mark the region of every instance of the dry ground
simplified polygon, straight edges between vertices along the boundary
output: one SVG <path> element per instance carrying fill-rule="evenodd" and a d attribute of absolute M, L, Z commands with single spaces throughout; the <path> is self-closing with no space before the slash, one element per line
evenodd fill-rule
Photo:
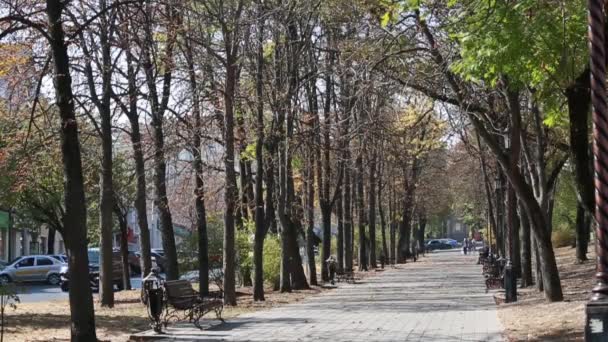
<path fill-rule="evenodd" d="M 565 301 L 556 303 L 548 303 L 544 300 L 543 295 L 534 288 L 518 289 L 518 302 L 510 304 L 501 304 L 498 311 L 499 317 L 505 328 L 510 341 L 583 341 L 585 317 L 585 304 L 591 295 L 590 291 L 594 285 L 595 262 L 593 261 L 594 253 L 589 253 L 590 260 L 583 264 L 576 264 L 575 249 L 568 247 L 555 249 Z"/>
<path fill-rule="evenodd" d="M 8 309 L 6 316 L 6 321 L 5 341 L 25 342 L 54 341 L 69 341 L 69 306 L 67 300 L 17 304 L 17 310 Z M 115 307 L 111 309 L 101 307 L 98 303 L 95 303 L 95 315 L 98 338 L 103 341 L 127 341 L 130 335 L 149 328 L 146 309 L 139 301 L 140 294 L 139 290 L 115 292 Z M 228 307 L 224 309 L 223 318 L 234 317 L 242 313 L 275 307 L 283 304 L 297 302 L 307 297 L 329 290 L 325 287 L 313 287 L 309 290 L 295 291 L 291 293 L 281 293 L 270 288 L 266 289 L 265 302 L 254 302 L 252 298 L 252 288 L 237 288 L 238 302 L 237 307 Z M 367 272 L 362 274 L 356 273 L 356 278 L 363 278 L 374 274 L 376 272 Z M 210 319 L 214 319 L 214 314 L 209 314 Z"/>

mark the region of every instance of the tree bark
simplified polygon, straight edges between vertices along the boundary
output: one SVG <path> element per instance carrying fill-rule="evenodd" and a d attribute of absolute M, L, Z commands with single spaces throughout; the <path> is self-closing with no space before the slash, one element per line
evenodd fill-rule
<path fill-rule="evenodd" d="M 592 156 L 590 150 L 588 118 L 591 104 L 589 67 L 578 76 L 573 84 L 566 89 L 566 96 L 567 100 L 570 125 L 570 150 L 575 172 L 575 179 L 578 198 L 587 211 L 592 217 L 595 210 L 595 190 L 593 182 Z"/>
<path fill-rule="evenodd" d="M 205 196 L 203 162 L 201 150 L 202 146 L 201 130 L 202 126 L 201 119 L 201 113 L 199 92 L 194 62 L 194 58 L 191 44 L 186 36 L 185 51 L 190 86 L 190 90 L 192 94 L 192 139 L 189 148 L 192 154 L 192 167 L 194 171 L 194 180 L 195 188 L 194 195 L 195 223 L 198 240 L 198 250 L 199 294 L 202 298 L 209 295 L 209 266 L 208 243 L 206 211 L 204 196 Z"/>
<path fill-rule="evenodd" d="M 359 263 L 358 271 L 368 271 L 366 245 L 366 235 L 365 228 L 366 224 L 365 219 L 364 192 L 363 167 L 362 150 L 360 150 L 356 159 L 356 183 L 357 199 L 358 221 L 359 243 L 358 261 Z M 362 143 L 359 148 L 363 149 Z"/>
<path fill-rule="evenodd" d="M 339 193 L 336 202 L 336 214 L 338 222 L 337 229 L 337 237 L 336 241 L 337 249 L 337 269 L 339 273 L 343 272 L 344 266 L 344 215 L 342 203 L 342 188 L 340 187 Z M 341 172 L 342 174 L 344 166 L 340 163 Z"/>
<path fill-rule="evenodd" d="M 348 150 L 346 150 L 344 158 L 344 177 L 343 200 L 344 222 L 344 256 L 345 260 L 344 265 L 346 271 L 352 271 L 353 267 L 353 227 L 351 194 L 352 194 L 351 186 L 352 182 L 351 181 L 350 154 Z M 349 147 L 346 144 L 346 149 Z"/>
<path fill-rule="evenodd" d="M 418 238 L 417 236 L 418 242 L 418 247 L 423 254 L 425 253 L 424 244 L 425 232 L 427 223 L 427 219 L 426 214 L 420 214 L 419 217 L 419 221 Z"/>
<path fill-rule="evenodd" d="M 540 293 L 544 291 L 544 286 L 543 273 L 540 258 L 541 260 L 541 256 L 539 254 L 538 242 L 537 242 L 536 238 L 533 238 L 534 251 L 535 263 L 536 264 L 535 271 L 535 277 L 537 289 Z"/>
<path fill-rule="evenodd" d="M 147 217 L 147 204 L 146 193 L 147 189 L 146 180 L 146 172 L 141 137 L 137 104 L 138 98 L 138 91 L 136 81 L 136 75 L 133 64 L 133 57 L 130 47 L 130 42 L 127 38 L 126 44 L 126 55 L 128 86 L 128 106 L 124 105 L 123 110 L 124 114 L 128 117 L 131 129 L 130 139 L 133 151 L 133 157 L 135 166 L 136 184 L 136 192 L 134 204 L 137 214 L 137 221 L 140 233 L 139 239 L 140 243 L 141 263 L 142 275 L 147 276 L 152 271 L 151 254 L 150 235 Z"/>
<path fill-rule="evenodd" d="M 308 258 L 309 278 L 310 285 L 318 285 L 317 279 L 314 246 L 315 246 L 316 236 L 314 232 L 314 206 L 315 190 L 314 159 L 313 154 L 315 153 L 313 148 L 310 147 L 307 165 L 307 181 L 306 185 L 307 189 L 306 213 L 307 217 L 307 231 L 306 235 L 307 239 L 306 244 Z"/>
<path fill-rule="evenodd" d="M 588 260 L 587 256 L 590 230 L 590 225 L 591 221 L 584 207 L 580 203 L 577 205 L 576 226 L 576 255 L 578 263 L 582 263 Z"/>
<path fill-rule="evenodd" d="M 263 255 L 264 242 L 267 231 L 264 203 L 263 183 L 264 179 L 264 166 L 263 146 L 265 142 L 264 129 L 263 77 L 264 65 L 263 47 L 264 37 L 264 29 L 263 8 L 261 0 L 257 2 L 258 9 L 257 28 L 257 35 L 256 76 L 256 130 L 257 136 L 255 153 L 256 155 L 255 198 L 255 222 L 254 245 L 254 273 L 253 296 L 255 301 L 265 301 L 264 290 Z"/>
<path fill-rule="evenodd" d="M 378 207 L 380 216 L 381 224 L 381 233 L 382 253 L 382 257 L 383 257 L 385 264 L 389 255 L 386 235 L 386 219 L 384 210 L 384 206 L 382 202 L 382 191 L 378 191 Z"/>
<path fill-rule="evenodd" d="M 120 229 L 120 250 L 122 266 L 122 275 L 123 289 L 130 290 L 132 289 L 131 285 L 130 276 L 130 266 L 128 256 L 128 228 L 126 215 L 119 209 L 117 205 L 114 205 L 114 211 L 117 217 Z"/>
<path fill-rule="evenodd" d="M 224 286 L 224 305 L 236 306 L 235 273 L 236 269 L 235 250 L 235 213 L 237 196 L 238 196 L 236 183 L 234 147 L 234 101 L 237 73 L 236 56 L 231 56 L 226 67 L 226 81 L 224 93 L 224 104 L 225 108 L 224 123 L 225 157 L 224 156 L 225 174 L 225 188 L 224 203 L 225 207 L 224 222 L 223 250 Z"/>
<path fill-rule="evenodd" d="M 519 209 L 520 224 L 521 258 L 521 287 L 528 287 L 533 284 L 532 273 L 532 250 L 531 245 L 530 226 L 528 218 L 524 208 L 520 202 Z"/>
<path fill-rule="evenodd" d="M 47 254 L 51 255 L 56 253 L 55 252 L 55 247 L 54 249 L 55 244 L 56 232 L 57 234 L 56 228 L 55 228 L 51 225 L 48 226 L 47 245 Z"/>
<path fill-rule="evenodd" d="M 95 322 L 92 294 L 89 284 L 89 275 L 87 245 L 86 207 L 80 147 L 70 73 L 68 51 L 64 36 L 62 21 L 63 2 L 59 0 L 46 0 L 46 12 L 48 20 L 48 30 L 51 40 L 49 42 L 53 59 L 55 97 L 61 120 L 60 132 L 63 170 L 64 176 L 64 203 L 66 212 L 63 219 L 64 235 L 68 257 L 70 286 L 69 291 L 69 296 L 71 320 L 71 341 L 76 342 L 83 342 L 96 341 Z"/>
<path fill-rule="evenodd" d="M 376 155 L 376 151 L 374 151 L 371 158 L 370 162 L 369 171 L 369 182 L 368 205 L 368 210 L 369 238 L 370 244 L 369 257 L 370 266 L 373 270 L 377 267 L 376 260 L 376 223 L 376 161 L 377 157 Z"/>
<path fill-rule="evenodd" d="M 145 38 L 142 48 L 142 56 L 144 69 L 146 76 L 146 83 L 149 91 L 148 98 L 151 109 L 151 123 L 154 148 L 153 155 L 153 168 L 154 172 L 153 183 L 155 191 L 154 196 L 154 205 L 158 215 L 162 237 L 162 241 L 166 262 L 166 280 L 175 280 L 179 278 L 179 273 L 172 217 L 167 196 L 166 181 L 166 169 L 164 131 L 164 114 L 168 105 L 172 79 L 174 46 L 176 39 L 176 26 L 171 24 L 167 25 L 168 34 L 162 63 L 164 71 L 162 91 L 159 98 L 155 71 L 161 67 L 153 64 L 152 60 L 154 39 L 153 34 L 153 27 L 151 9 L 147 7 L 145 16 L 146 22 L 144 26 Z M 176 19 L 176 8 L 168 3 L 167 8 L 168 23 Z"/>

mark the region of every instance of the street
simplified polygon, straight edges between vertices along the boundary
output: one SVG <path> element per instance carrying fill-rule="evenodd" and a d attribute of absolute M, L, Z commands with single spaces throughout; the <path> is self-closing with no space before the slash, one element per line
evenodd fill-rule
<path fill-rule="evenodd" d="M 64 299 L 68 299 L 68 293 L 61 291 L 60 287 L 42 283 L 18 283 L 16 286 L 20 302 L 25 303 L 40 302 Z M 131 277 L 131 284 L 134 289 L 141 288 L 141 276 Z M 95 292 L 93 296 L 98 296 Z"/>

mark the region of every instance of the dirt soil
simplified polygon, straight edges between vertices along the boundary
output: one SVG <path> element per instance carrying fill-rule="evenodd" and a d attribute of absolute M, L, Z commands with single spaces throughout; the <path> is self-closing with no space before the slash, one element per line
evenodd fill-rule
<path fill-rule="evenodd" d="M 546 302 L 542 293 L 537 291 L 535 287 L 523 289 L 518 289 L 518 302 L 509 304 L 501 304 L 498 311 L 499 317 L 505 328 L 509 341 L 584 341 L 585 305 L 591 294 L 591 290 L 595 284 L 594 276 L 595 270 L 594 253 L 589 253 L 589 261 L 582 264 L 576 264 L 575 249 L 568 247 L 555 249 L 564 297 L 564 302 L 552 303 Z"/>
<path fill-rule="evenodd" d="M 70 314 L 68 300 L 58 300 L 56 301 L 18 304 L 16 310 L 8 308 L 6 314 L 6 327 L 4 341 L 24 342 L 55 341 L 69 341 L 70 335 L 69 324 Z M 101 307 L 96 301 L 95 306 L 95 316 L 98 339 L 102 341 L 127 341 L 132 334 L 149 329 L 149 323 L 145 306 L 140 303 L 140 294 L 139 290 L 115 292 L 115 305 L 112 309 Z M 307 297 L 331 290 L 332 287 L 321 287 L 315 286 L 308 290 L 302 290 L 289 293 L 281 293 L 270 288 L 265 289 L 265 302 L 253 302 L 252 287 L 237 288 L 237 307 L 224 307 L 223 318 L 231 318 L 243 313 L 265 309 L 300 301 Z M 377 272 L 355 272 L 355 277 L 360 279 L 373 275 Z M 214 319 L 214 314 L 209 314 L 210 319 Z"/>

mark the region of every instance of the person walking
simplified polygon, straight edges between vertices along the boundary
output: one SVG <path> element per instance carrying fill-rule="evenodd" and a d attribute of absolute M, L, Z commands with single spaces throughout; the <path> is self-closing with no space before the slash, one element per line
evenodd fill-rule
<path fill-rule="evenodd" d="M 464 255 L 467 255 L 468 243 L 468 241 L 466 237 L 463 240 L 462 244 L 463 252 Z"/>

